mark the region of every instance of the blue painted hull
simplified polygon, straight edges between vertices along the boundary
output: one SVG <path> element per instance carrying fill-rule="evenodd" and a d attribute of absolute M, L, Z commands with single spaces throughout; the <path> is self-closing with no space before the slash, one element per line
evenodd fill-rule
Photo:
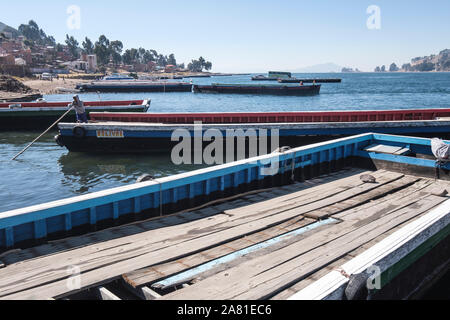
<path fill-rule="evenodd" d="M 402 122 L 380 122 L 350 123 L 315 123 L 273 124 L 216 125 L 202 125 L 203 133 L 209 129 L 219 130 L 225 138 L 228 130 L 233 129 L 243 129 L 245 135 L 254 129 L 258 137 L 262 134 L 267 136 L 270 142 L 270 135 L 277 135 L 279 139 L 279 145 L 299 146 L 313 142 L 324 141 L 337 136 L 346 136 L 370 132 L 390 134 L 411 135 L 426 137 L 432 137 L 436 136 L 444 138 L 450 137 L 450 122 L 444 121 L 406 121 Z M 175 130 L 180 129 L 188 130 L 191 137 L 194 137 L 194 125 L 127 124 L 123 123 L 111 124 L 102 124 L 83 125 L 84 134 L 82 138 L 74 136 L 74 124 L 60 124 L 60 142 L 69 150 L 73 152 L 89 152 L 102 153 L 106 152 L 121 153 L 149 153 L 170 151 L 178 142 L 172 141 L 171 137 Z M 120 137 L 98 137 L 98 132 L 103 130 L 112 131 L 116 130 L 120 132 Z M 210 143 L 204 141 L 203 147 Z"/>
<path fill-rule="evenodd" d="M 174 176 L 57 201 L 35 206 L 0 213 L 0 250 L 33 245 L 40 241 L 64 237 L 110 226 L 119 223 L 164 215 L 194 207 L 225 196 L 239 194 L 246 191 L 292 183 L 292 178 L 299 181 L 335 171 L 347 166 L 371 166 L 375 161 L 412 169 L 414 174 L 434 176 L 436 172 L 435 160 L 416 157 L 416 152 L 431 157 L 430 139 L 383 135 L 371 133 L 298 148 L 282 153 L 277 153 L 199 170 Z M 364 151 L 366 147 L 375 143 L 381 143 L 394 146 L 407 147 L 410 152 L 408 156 L 375 153 Z M 444 166 L 440 172 L 441 178 L 450 179 L 448 168 Z"/>

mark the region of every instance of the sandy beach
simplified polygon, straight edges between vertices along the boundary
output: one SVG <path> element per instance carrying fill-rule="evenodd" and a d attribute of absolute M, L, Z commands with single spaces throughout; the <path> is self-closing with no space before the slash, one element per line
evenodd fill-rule
<path fill-rule="evenodd" d="M 27 86 L 38 91 L 42 94 L 54 94 L 61 93 L 62 90 L 59 90 L 60 88 L 68 91 L 73 90 L 75 91 L 75 88 L 78 83 L 90 82 L 86 80 L 74 79 L 65 79 L 59 78 L 61 79 L 53 79 L 53 81 L 45 80 L 30 79 L 26 79 L 22 82 Z"/>

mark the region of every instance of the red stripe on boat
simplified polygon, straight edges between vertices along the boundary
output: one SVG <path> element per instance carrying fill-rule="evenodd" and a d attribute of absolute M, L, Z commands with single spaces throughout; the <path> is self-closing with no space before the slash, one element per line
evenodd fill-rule
<path fill-rule="evenodd" d="M 450 109 L 406 109 L 404 110 L 348 111 L 325 111 L 289 112 L 250 112 L 243 113 L 239 112 L 235 113 L 123 113 L 101 112 L 90 113 L 91 120 L 100 121 L 135 122 L 160 123 L 192 123 L 195 121 L 200 121 L 204 123 L 280 123 L 303 122 L 351 122 L 374 121 L 432 120 L 438 117 L 450 117 Z"/>

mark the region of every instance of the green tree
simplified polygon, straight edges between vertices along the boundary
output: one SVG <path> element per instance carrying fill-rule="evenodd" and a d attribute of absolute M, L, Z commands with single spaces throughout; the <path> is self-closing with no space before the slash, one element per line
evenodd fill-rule
<path fill-rule="evenodd" d="M 114 64 L 117 65 L 121 63 L 122 59 L 121 52 L 122 54 L 123 48 L 123 44 L 121 41 L 115 40 L 117 41 L 111 41 L 109 47 L 110 54 Z"/>
<path fill-rule="evenodd" d="M 167 60 L 167 64 L 171 65 L 175 65 L 176 67 L 177 63 L 174 53 L 170 54 Z"/>
<path fill-rule="evenodd" d="M 392 63 L 389 68 L 390 73 L 391 72 L 395 72 L 399 70 L 399 69 L 395 63 Z"/>
<path fill-rule="evenodd" d="M 193 72 L 201 72 L 204 70 L 202 69 L 211 70 L 212 66 L 212 63 L 208 61 L 207 61 L 202 57 L 201 57 L 197 60 L 192 60 L 191 63 L 188 64 L 188 69 Z"/>
<path fill-rule="evenodd" d="M 91 40 L 87 37 L 85 37 L 85 39 L 82 44 L 84 53 L 87 54 L 93 54 L 94 52 L 94 45 Z"/>
<path fill-rule="evenodd" d="M 66 38 L 65 42 L 69 49 L 69 51 L 71 54 L 73 58 L 77 59 L 79 56 L 78 46 L 79 44 L 77 40 L 72 36 L 68 37 L 70 36 L 66 34 Z"/>
<path fill-rule="evenodd" d="M 109 63 L 110 56 L 110 52 L 109 48 L 110 44 L 109 38 L 108 40 L 105 35 L 100 35 L 99 40 L 95 42 L 94 51 L 94 52 L 97 56 L 97 58 L 99 65 L 105 65 Z"/>

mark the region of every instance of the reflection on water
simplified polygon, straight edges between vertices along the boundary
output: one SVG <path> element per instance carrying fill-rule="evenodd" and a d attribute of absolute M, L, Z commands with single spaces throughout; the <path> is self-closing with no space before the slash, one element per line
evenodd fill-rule
<path fill-rule="evenodd" d="M 169 165 L 172 163 L 169 154 L 143 155 L 110 155 L 106 156 L 92 155 L 77 153 L 69 153 L 61 156 L 58 160 L 58 163 L 64 176 L 62 184 L 69 186 L 76 186 L 79 188 L 74 190 L 75 193 L 86 193 L 107 182 L 112 183 L 129 184 L 135 182 L 137 178 L 143 174 L 149 174 L 156 178 L 172 175 L 201 168 L 203 166 L 185 165 Z"/>
<path fill-rule="evenodd" d="M 197 169 L 204 166 L 186 165 L 177 166 L 173 165 L 169 154 L 143 155 L 91 155 L 79 153 L 70 153 L 64 148 L 57 146 L 53 139 L 54 133 L 49 133 L 22 155 L 15 161 L 9 160 L 20 151 L 40 133 L 38 132 L 2 132 L 0 138 L 0 212 L 83 194 L 134 183 L 138 177 L 145 173 L 149 174 L 155 177 L 163 177 Z"/>

